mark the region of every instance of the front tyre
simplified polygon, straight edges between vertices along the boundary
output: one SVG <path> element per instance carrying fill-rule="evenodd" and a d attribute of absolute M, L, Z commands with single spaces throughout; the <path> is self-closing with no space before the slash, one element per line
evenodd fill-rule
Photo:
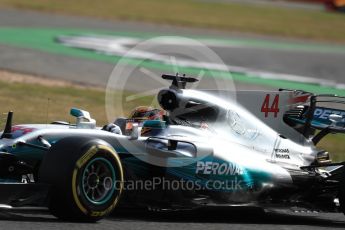
<path fill-rule="evenodd" d="M 93 222 L 103 218 L 111 212 L 116 206 L 120 198 L 123 188 L 124 177 L 122 165 L 119 157 L 115 150 L 105 142 L 101 140 L 93 140 L 89 138 L 74 137 L 70 137 L 61 140 L 55 144 L 51 148 L 44 158 L 42 162 L 39 174 L 39 179 L 41 183 L 47 183 L 52 185 L 49 209 L 56 216 L 61 219 L 73 221 L 82 221 Z"/>

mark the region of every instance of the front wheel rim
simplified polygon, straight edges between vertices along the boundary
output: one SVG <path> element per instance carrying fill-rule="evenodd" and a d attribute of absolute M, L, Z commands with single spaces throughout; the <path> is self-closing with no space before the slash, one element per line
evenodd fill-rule
<path fill-rule="evenodd" d="M 109 201 L 115 192 L 115 188 L 114 183 L 116 178 L 115 173 L 113 166 L 109 160 L 104 158 L 94 158 L 87 164 L 83 171 L 82 176 L 82 188 L 83 194 L 87 200 L 93 204 L 97 205 L 101 205 Z"/>

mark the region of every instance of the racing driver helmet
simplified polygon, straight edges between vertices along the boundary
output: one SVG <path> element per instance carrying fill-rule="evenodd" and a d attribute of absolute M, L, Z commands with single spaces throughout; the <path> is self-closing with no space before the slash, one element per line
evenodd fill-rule
<path fill-rule="evenodd" d="M 142 127 L 143 123 L 148 120 L 163 120 L 163 117 L 165 114 L 164 110 L 156 109 L 152 107 L 148 106 L 139 106 L 132 111 L 126 122 L 125 129 L 125 135 L 130 135 L 130 134 L 135 123 L 139 125 L 139 127 Z"/>
<path fill-rule="evenodd" d="M 152 108 L 154 107 L 146 106 L 139 106 L 132 111 L 129 117 L 129 119 L 130 119 L 136 122 L 143 122 L 146 120 L 163 120 L 163 117 L 165 113 L 163 110 Z"/>

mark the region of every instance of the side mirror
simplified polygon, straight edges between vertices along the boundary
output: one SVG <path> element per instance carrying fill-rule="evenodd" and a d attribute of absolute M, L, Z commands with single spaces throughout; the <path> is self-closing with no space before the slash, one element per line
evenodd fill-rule
<path fill-rule="evenodd" d="M 72 108 L 70 111 L 70 115 L 71 115 L 77 118 L 82 117 L 87 120 L 90 121 L 91 119 L 90 113 L 86 111 L 76 108 Z"/>
<path fill-rule="evenodd" d="M 88 129 L 92 129 L 96 128 L 96 121 L 93 119 L 91 117 L 89 112 L 77 108 L 73 108 L 70 110 L 70 114 L 75 117 L 76 117 L 76 126 L 77 128 Z"/>

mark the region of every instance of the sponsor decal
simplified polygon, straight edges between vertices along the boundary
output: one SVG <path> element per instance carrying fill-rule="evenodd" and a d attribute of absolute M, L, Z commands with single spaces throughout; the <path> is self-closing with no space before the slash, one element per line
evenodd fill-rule
<path fill-rule="evenodd" d="M 345 117 L 345 111 L 340 110 L 336 110 L 321 108 L 317 108 L 314 113 L 314 118 L 318 119 L 329 120 L 329 116 L 333 114 L 339 115 L 343 117 Z"/>
<path fill-rule="evenodd" d="M 287 154 L 281 154 L 277 153 L 275 154 L 276 158 L 281 159 L 285 159 L 289 160 L 290 158 L 291 157 Z"/>
<path fill-rule="evenodd" d="M 289 149 L 275 149 L 275 152 L 278 153 L 289 153 Z"/>
<path fill-rule="evenodd" d="M 23 135 L 30 133 L 34 131 L 35 131 L 35 129 L 30 127 L 20 126 L 13 126 L 12 128 L 12 132 L 18 132 L 16 131 L 22 132 Z"/>
<path fill-rule="evenodd" d="M 284 159 L 289 160 L 290 158 L 289 152 L 290 153 L 289 149 L 280 149 L 276 148 L 278 149 L 274 149 L 275 153 L 275 157 L 279 159 Z"/>
<path fill-rule="evenodd" d="M 203 162 L 205 161 L 198 161 L 197 164 L 196 170 L 196 174 L 215 175 L 234 175 L 232 176 L 239 175 L 243 175 L 243 169 L 239 166 L 235 164 L 231 163 L 225 163 L 227 162 L 221 163 L 209 161 Z"/>
<path fill-rule="evenodd" d="M 16 125 L 18 126 L 13 126 L 11 131 L 12 133 L 13 140 L 14 139 L 24 135 L 28 134 L 35 131 L 37 129 L 33 128 L 24 126 L 22 126 Z"/>

